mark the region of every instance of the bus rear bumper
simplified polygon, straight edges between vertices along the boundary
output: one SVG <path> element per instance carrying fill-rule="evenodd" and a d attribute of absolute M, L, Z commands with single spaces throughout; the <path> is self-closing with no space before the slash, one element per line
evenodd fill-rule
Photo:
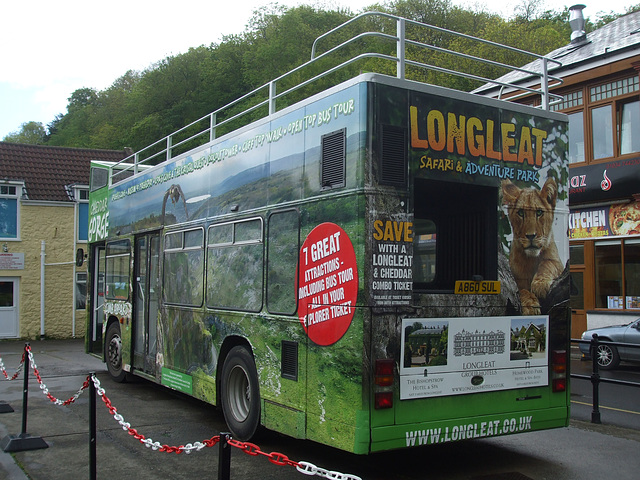
<path fill-rule="evenodd" d="M 569 407 L 557 407 L 548 409 L 514 412 L 505 414 L 481 416 L 464 419 L 459 419 L 425 422 L 412 424 L 377 427 L 373 428 L 371 434 L 371 452 L 395 449 L 416 447 L 449 442 L 498 436 L 568 426 L 569 418 Z"/>

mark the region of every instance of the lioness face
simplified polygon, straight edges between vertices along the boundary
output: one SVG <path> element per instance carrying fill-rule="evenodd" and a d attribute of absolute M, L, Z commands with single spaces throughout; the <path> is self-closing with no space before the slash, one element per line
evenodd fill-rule
<path fill-rule="evenodd" d="M 545 183 L 541 191 L 531 188 L 521 189 L 507 180 L 503 181 L 502 187 L 504 204 L 508 207 L 508 216 L 512 227 L 514 238 L 512 247 L 520 248 L 527 257 L 537 257 L 552 242 L 552 227 L 557 194 L 557 184 L 551 177 Z"/>

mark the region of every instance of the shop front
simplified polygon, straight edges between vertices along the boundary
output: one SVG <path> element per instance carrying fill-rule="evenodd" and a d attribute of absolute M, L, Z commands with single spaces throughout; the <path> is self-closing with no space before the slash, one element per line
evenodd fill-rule
<path fill-rule="evenodd" d="M 640 157 L 599 164 L 572 168 L 570 182 L 570 211 L 569 226 L 572 287 L 572 338 L 578 338 L 585 329 L 629 322 L 640 315 Z"/>

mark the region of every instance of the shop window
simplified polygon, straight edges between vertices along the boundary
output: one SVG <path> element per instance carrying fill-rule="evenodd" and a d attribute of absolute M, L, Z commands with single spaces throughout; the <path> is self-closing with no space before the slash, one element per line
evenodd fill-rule
<path fill-rule="evenodd" d="M 595 278 L 596 308 L 619 309 L 640 309 L 640 240 L 636 239 L 620 241 L 615 240 L 595 242 Z"/>
<path fill-rule="evenodd" d="M 584 265 L 584 245 L 580 244 L 575 245 L 570 245 L 570 265 Z"/>
<path fill-rule="evenodd" d="M 571 279 L 573 287 L 571 291 L 570 301 L 570 305 L 572 309 L 577 310 L 584 310 L 584 276 L 583 272 L 571 272 Z"/>
<path fill-rule="evenodd" d="M 640 239 L 625 240 L 624 247 L 625 297 L 625 307 L 635 309 L 640 307 Z"/>

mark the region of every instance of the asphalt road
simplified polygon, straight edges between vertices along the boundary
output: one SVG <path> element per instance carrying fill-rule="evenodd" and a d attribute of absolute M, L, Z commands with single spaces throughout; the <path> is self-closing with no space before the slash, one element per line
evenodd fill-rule
<path fill-rule="evenodd" d="M 610 423 L 608 410 L 602 410 L 602 425 L 594 425 L 576 418 L 568 428 L 409 449 L 366 456 L 357 456 L 317 444 L 268 433 L 255 442 L 263 453 L 279 452 L 296 462 L 308 462 L 322 469 L 357 476 L 365 480 L 423 480 L 430 479 L 465 480 L 544 480 L 580 480 L 600 478 L 636 478 L 640 463 L 640 429 L 627 428 L 629 418 L 639 417 L 636 401 L 627 412 L 611 411 L 623 415 L 621 422 Z M 43 381 L 53 396 L 66 400 L 79 390 L 91 370 L 95 372 L 113 406 L 141 435 L 163 444 L 175 446 L 211 439 L 226 429 L 221 412 L 211 406 L 142 380 L 117 385 L 109 379 L 103 364 L 91 356 L 84 354 L 82 341 L 46 341 L 32 343 L 32 351 Z M 10 480 L 61 480 L 89 478 L 89 397 L 84 391 L 71 406 L 56 406 L 42 393 L 34 376 L 30 374 L 27 433 L 45 441 L 48 448 L 10 453 L 0 451 L 0 478 Z M 143 480 L 218 478 L 220 444 L 189 454 L 162 453 L 146 447 L 125 431 L 98 398 L 97 413 L 97 479 L 117 479 L 125 476 Z M 264 455 L 249 456 L 237 448 L 231 447 L 231 479 L 250 479 L 283 480 L 309 478 L 292 467 L 272 464 Z M 0 379 L 0 398 L 12 406 L 16 412 L 0 414 L 0 439 L 21 434 L 23 381 L 21 376 L 19 381 L 7 382 Z M 19 361 L 23 345 L 15 342 L 0 342 L 0 355 L 10 375 Z M 587 391 L 572 395 L 574 412 L 590 399 Z M 330 478 L 350 478 L 332 473 Z M 609 400 L 603 397 L 603 408 Z"/>

